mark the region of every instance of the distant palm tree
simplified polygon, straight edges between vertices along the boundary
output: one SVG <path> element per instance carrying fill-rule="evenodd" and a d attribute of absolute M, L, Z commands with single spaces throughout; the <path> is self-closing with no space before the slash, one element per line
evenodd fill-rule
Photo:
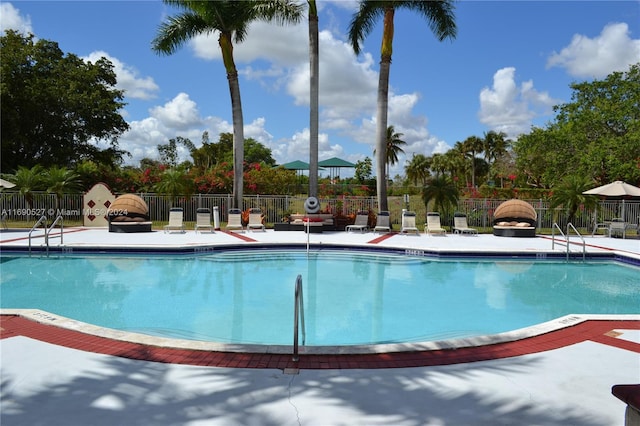
<path fill-rule="evenodd" d="M 181 168 L 172 168 L 164 171 L 161 176 L 161 180 L 154 185 L 154 190 L 160 193 L 166 194 L 171 199 L 171 206 L 177 204 L 178 197 L 183 196 L 189 197 L 193 194 L 194 186 L 192 179 L 189 178 L 187 171 Z"/>
<path fill-rule="evenodd" d="M 80 191 L 82 188 L 82 182 L 81 177 L 77 172 L 63 167 L 53 166 L 45 172 L 44 179 L 47 188 L 47 192 L 55 194 L 56 198 L 56 203 L 55 208 L 57 213 L 60 208 L 60 200 L 65 193 L 71 193 Z"/>
<path fill-rule="evenodd" d="M 240 43 L 245 40 L 249 25 L 256 20 L 297 23 L 301 16 L 301 6 L 289 0 L 252 0 L 242 1 L 224 0 L 208 1 L 186 0 L 164 0 L 164 3 L 179 7 L 183 12 L 164 21 L 159 27 L 157 35 L 152 44 L 152 48 L 155 52 L 163 54 L 172 54 L 187 41 L 201 34 L 219 33 L 218 42 L 221 49 L 223 62 L 226 69 L 231 98 L 233 126 L 233 142 L 234 180 L 233 185 L 234 207 L 242 208 L 243 192 L 244 137 L 242 109 L 238 76 L 233 54 L 233 42 Z"/>
<path fill-rule="evenodd" d="M 440 215 L 448 216 L 451 211 L 457 207 L 459 196 L 457 186 L 446 176 L 433 178 L 423 190 L 422 197 L 427 210 L 430 202 L 433 202 L 434 210 L 442 213 Z"/>
<path fill-rule="evenodd" d="M 431 29 L 440 41 L 449 38 L 454 38 L 457 30 L 455 22 L 453 0 L 434 1 L 418 0 L 360 0 L 359 9 L 353 17 L 349 27 L 349 39 L 355 53 L 359 54 L 361 50 L 361 42 L 374 30 L 376 22 L 381 18 L 383 22 L 383 29 L 378 89 L 376 132 L 376 149 L 377 153 L 376 162 L 377 196 L 380 211 L 388 210 L 385 169 L 387 156 L 386 151 L 386 140 L 388 105 L 389 79 L 393 47 L 394 25 L 395 10 L 406 9 L 417 13 L 427 20 Z"/>
<path fill-rule="evenodd" d="M 462 147 L 466 157 L 470 160 L 471 170 L 471 180 L 472 188 L 476 186 L 475 176 L 476 178 L 476 159 L 477 155 L 483 151 L 483 140 L 476 136 L 471 136 L 466 139 L 462 143 Z"/>
<path fill-rule="evenodd" d="M 413 184 L 422 186 L 426 184 L 427 179 L 430 175 L 429 171 L 432 163 L 432 159 L 421 154 L 414 154 L 412 158 L 405 167 L 405 172 L 407 177 Z"/>
<path fill-rule="evenodd" d="M 404 153 L 404 150 L 399 146 L 406 145 L 405 141 L 401 139 L 404 133 L 396 133 L 393 125 L 387 127 L 386 138 L 386 157 L 385 161 L 386 167 L 386 175 L 389 179 L 390 169 L 390 165 L 395 165 L 398 161 L 398 153 Z M 376 151 L 374 148 L 373 153 L 375 157 Z"/>
<path fill-rule="evenodd" d="M 598 201 L 596 197 L 591 195 L 584 195 L 583 192 L 592 188 L 593 183 L 587 176 L 577 175 L 568 175 L 563 178 L 558 185 L 554 186 L 550 206 L 551 210 L 562 205 L 568 212 L 567 222 L 570 223 L 574 221 L 575 215 L 578 209 L 581 205 L 587 209 L 592 209 L 596 207 Z"/>
<path fill-rule="evenodd" d="M 509 147 L 509 143 L 506 139 L 506 134 L 502 132 L 496 132 L 492 130 L 488 132 L 485 132 L 483 140 L 483 150 L 485 155 L 485 159 L 490 166 L 498 158 L 504 155 L 507 151 Z"/>
<path fill-rule="evenodd" d="M 9 175 L 8 178 L 12 183 L 16 184 L 19 194 L 23 196 L 28 206 L 27 212 L 32 212 L 34 197 L 34 192 L 45 189 L 45 179 L 44 168 L 39 165 L 34 165 L 33 167 L 29 168 L 20 165 L 13 175 Z M 30 220 L 30 214 L 27 215 L 27 220 Z"/>

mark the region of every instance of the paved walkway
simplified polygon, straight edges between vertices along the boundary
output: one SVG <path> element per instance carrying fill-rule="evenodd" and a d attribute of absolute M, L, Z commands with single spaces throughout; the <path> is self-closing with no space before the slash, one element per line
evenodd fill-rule
<path fill-rule="evenodd" d="M 421 364 L 407 363 L 407 353 L 364 355 L 382 363 L 368 366 L 357 360 L 351 365 L 306 366 L 296 371 L 288 364 L 281 369 L 259 364 L 250 369 L 176 364 L 165 358 L 158 362 L 142 361 L 154 353 L 148 346 L 135 356 L 124 357 L 81 346 L 91 344 L 91 338 L 80 338 L 76 344 L 61 345 L 48 342 L 53 327 L 11 316 L 2 316 L 0 348 L 2 382 L 0 424 L 11 425 L 319 425 L 623 425 L 625 405 L 609 393 L 615 383 L 640 383 L 640 317 L 625 321 L 587 321 L 541 338 L 529 338 L 522 342 L 480 350 L 420 351 Z M 365 245 L 423 253 L 509 253 L 513 255 L 563 255 L 565 246 L 552 249 L 549 238 L 500 238 L 487 235 L 433 237 L 419 236 L 331 233 L 306 235 L 298 232 L 277 232 L 195 234 L 192 230 L 184 234 L 111 234 L 103 230 L 65 229 L 64 237 L 52 235 L 50 247 L 64 246 L 66 250 L 127 247 L 142 251 L 156 248 L 206 250 L 232 245 L 284 244 L 289 245 Z M 599 237 L 587 239 L 587 253 L 616 253 L 628 259 L 640 259 L 640 240 L 623 240 Z M 0 248 L 4 251 L 28 246 L 23 232 L 1 232 Z M 31 245 L 41 247 L 44 239 L 35 234 Z"/>

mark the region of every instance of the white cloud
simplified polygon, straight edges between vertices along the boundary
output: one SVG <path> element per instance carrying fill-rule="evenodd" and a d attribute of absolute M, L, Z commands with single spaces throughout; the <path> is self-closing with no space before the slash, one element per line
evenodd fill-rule
<path fill-rule="evenodd" d="M 605 26 L 598 37 L 592 38 L 578 34 L 574 35 L 570 44 L 558 53 L 554 52 L 547 61 L 547 67 L 564 67 L 571 76 L 582 78 L 602 78 L 615 71 L 626 71 L 631 65 L 640 61 L 640 39 L 631 39 L 627 23 L 615 23 Z"/>
<path fill-rule="evenodd" d="M 190 99 L 188 94 L 184 93 L 179 93 L 176 97 L 162 106 L 153 107 L 150 111 L 151 116 L 161 122 L 167 127 L 179 130 L 184 130 L 193 127 L 200 126 L 202 123 L 196 103 Z"/>
<path fill-rule="evenodd" d="M 133 67 L 126 64 L 114 57 L 103 51 L 95 51 L 82 59 L 94 63 L 103 57 L 107 59 L 113 64 L 117 79 L 116 87 L 121 90 L 125 90 L 125 96 L 131 98 L 147 100 L 155 97 L 155 93 L 160 89 L 151 77 L 140 78 L 137 70 Z"/>
<path fill-rule="evenodd" d="M 159 159 L 157 148 L 158 144 L 166 144 L 169 140 L 178 136 L 190 139 L 196 147 L 200 147 L 203 132 L 208 131 L 211 142 L 216 142 L 220 133 L 233 133 L 233 127 L 231 123 L 214 116 L 201 117 L 196 104 L 185 93 L 180 93 L 173 99 L 162 106 L 155 107 L 150 112 L 151 116 L 142 120 L 129 122 L 130 128 L 119 140 L 120 148 L 131 153 L 132 158 L 125 158 L 127 164 L 137 166 L 140 160 L 144 158 Z M 274 149 L 273 137 L 266 129 L 266 119 L 258 118 L 244 125 L 245 138 L 252 138 L 272 149 L 275 153 L 279 146 Z M 190 160 L 190 155 L 184 147 L 178 146 L 179 161 Z"/>
<path fill-rule="evenodd" d="M 20 13 L 20 10 L 15 8 L 11 3 L 2 3 L 0 6 L 0 31 L 3 35 L 6 30 L 11 29 L 26 35 L 26 34 L 33 33 L 30 16 L 23 17 Z"/>
<path fill-rule="evenodd" d="M 534 89 L 532 81 L 526 81 L 518 88 L 515 79 L 515 68 L 508 67 L 498 70 L 494 75 L 492 88 L 484 87 L 480 93 L 480 105 L 479 118 L 482 123 L 488 126 L 493 130 L 502 132 L 513 138 L 529 130 L 533 119 L 539 115 L 549 113 L 552 106 L 559 102 L 553 99 L 545 92 L 539 92 Z"/>
<path fill-rule="evenodd" d="M 287 66 L 295 65 L 302 58 L 308 57 L 308 51 L 307 44 L 298 42 L 306 39 L 308 32 L 306 24 L 282 26 L 258 21 L 251 24 L 244 42 L 234 45 L 233 55 L 236 64 L 247 64 L 257 60 L 265 60 Z M 189 45 L 194 49 L 195 56 L 207 60 L 218 60 L 222 58 L 218 40 L 219 32 L 195 36 Z"/>

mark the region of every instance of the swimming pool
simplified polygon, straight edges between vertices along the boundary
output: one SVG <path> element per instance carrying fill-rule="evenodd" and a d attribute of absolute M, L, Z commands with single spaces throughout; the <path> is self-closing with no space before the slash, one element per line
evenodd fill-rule
<path fill-rule="evenodd" d="M 293 300 L 295 279 L 299 273 L 303 279 L 306 334 L 306 345 L 330 346 L 429 341 L 500 333 L 537 324 L 570 314 L 639 314 L 638 268 L 613 262 L 589 262 L 440 259 L 389 254 L 329 250 L 307 253 L 303 251 L 252 250 L 188 256 L 74 255 L 45 258 L 20 256 L 2 257 L 1 307 L 38 309 L 100 326 L 158 336 L 229 343 L 290 345 L 293 331 Z"/>

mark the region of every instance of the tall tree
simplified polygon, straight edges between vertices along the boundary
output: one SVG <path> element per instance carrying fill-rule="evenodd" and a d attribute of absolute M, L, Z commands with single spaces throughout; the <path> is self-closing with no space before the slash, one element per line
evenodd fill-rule
<path fill-rule="evenodd" d="M 117 149 L 117 138 L 130 127 L 118 112 L 125 105 L 123 98 L 124 92 L 115 89 L 116 77 L 112 64 L 103 57 L 94 63 L 86 62 L 74 54 L 64 54 L 57 43 L 43 39 L 35 40 L 33 35 L 25 36 L 9 29 L 0 39 L 2 58 L 0 62 L 0 75 L 1 157 L 1 168 L 6 172 L 21 166 L 29 168 L 38 163 L 44 167 L 55 165 L 69 167 L 85 159 L 105 160 L 117 165 L 124 152 Z M 99 150 L 92 140 L 107 140 L 111 146 L 106 150 Z"/>
<path fill-rule="evenodd" d="M 243 117 L 238 74 L 233 55 L 233 43 L 242 43 L 246 38 L 249 25 L 256 20 L 273 21 L 279 23 L 298 22 L 301 16 L 301 6 L 289 0 L 257 0 L 239 1 L 225 0 L 209 1 L 187 0 L 163 0 L 167 4 L 172 5 L 182 10 L 180 14 L 167 18 L 159 27 L 157 35 L 152 44 L 152 48 L 155 52 L 163 54 L 172 54 L 187 41 L 200 34 L 219 33 L 218 41 L 227 75 L 231 98 L 233 129 L 234 176 L 233 187 L 234 207 L 242 208 L 244 159 L 244 140 Z"/>
<path fill-rule="evenodd" d="M 317 197 L 318 193 L 318 148 L 319 126 L 319 29 L 318 14 L 315 0 L 307 0 L 308 4 L 309 36 L 310 80 L 310 132 L 309 159 L 309 196 Z"/>
<path fill-rule="evenodd" d="M 440 41 L 449 38 L 455 38 L 457 29 L 455 22 L 453 0 L 434 1 L 406 0 L 360 0 L 358 12 L 354 16 L 349 26 L 349 39 L 355 53 L 359 54 L 361 50 L 361 43 L 373 30 L 378 19 L 383 18 L 383 29 L 378 89 L 376 133 L 376 149 L 377 197 L 380 211 L 388 210 L 385 169 L 386 161 L 386 144 L 389 80 L 393 46 L 395 10 L 406 9 L 421 15 L 428 23 L 431 30 Z"/>

